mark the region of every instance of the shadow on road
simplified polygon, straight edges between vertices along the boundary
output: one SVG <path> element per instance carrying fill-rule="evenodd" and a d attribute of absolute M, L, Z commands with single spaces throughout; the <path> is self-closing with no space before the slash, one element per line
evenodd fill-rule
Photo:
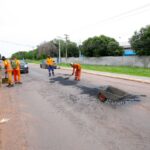
<path fill-rule="evenodd" d="M 58 77 L 50 78 L 50 83 L 54 83 L 56 82 L 62 85 L 67 86 L 73 86 L 81 90 L 81 94 L 86 94 L 90 96 L 91 98 L 91 96 L 95 98 L 97 98 L 99 91 L 99 89 L 94 87 L 94 85 L 92 85 L 85 83 L 81 81 L 78 81 L 66 79 L 65 78 L 61 76 L 56 76 Z"/>
<path fill-rule="evenodd" d="M 55 83 L 56 82 L 65 86 L 70 86 L 75 85 L 79 82 L 78 81 L 70 80 L 65 78 L 61 76 L 56 76 L 58 77 L 50 78 L 50 83 Z"/>

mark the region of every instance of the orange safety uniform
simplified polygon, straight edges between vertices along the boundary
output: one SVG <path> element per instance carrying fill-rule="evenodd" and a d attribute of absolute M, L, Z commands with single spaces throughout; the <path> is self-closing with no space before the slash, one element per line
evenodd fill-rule
<path fill-rule="evenodd" d="M 79 64 L 74 64 L 72 65 L 73 69 L 73 73 L 72 74 L 76 73 L 75 74 L 75 80 L 80 80 L 81 78 L 81 65 Z"/>
<path fill-rule="evenodd" d="M 13 63 L 15 63 L 15 68 L 13 68 L 14 78 L 15 83 L 20 82 L 21 82 L 21 78 L 20 67 L 20 61 L 16 59 L 15 59 Z"/>
<path fill-rule="evenodd" d="M 12 77 L 12 67 L 10 61 L 6 59 L 5 61 L 4 59 L 4 63 L 3 61 L 5 69 L 8 76 L 8 84 L 13 84 Z"/>
<path fill-rule="evenodd" d="M 0 59 L 0 88 L 2 84 L 2 63 L 1 65 L 2 61 Z"/>
<path fill-rule="evenodd" d="M 47 58 L 46 60 L 46 64 L 49 66 L 53 66 L 54 62 L 55 61 L 51 58 Z"/>
<path fill-rule="evenodd" d="M 54 60 L 51 58 L 47 58 L 46 61 L 47 67 L 49 74 L 50 77 L 51 75 L 51 71 L 53 76 L 54 76 Z"/>

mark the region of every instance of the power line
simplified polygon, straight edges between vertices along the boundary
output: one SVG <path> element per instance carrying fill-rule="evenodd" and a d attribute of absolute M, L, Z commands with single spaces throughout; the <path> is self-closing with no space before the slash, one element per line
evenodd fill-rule
<path fill-rule="evenodd" d="M 115 21 L 118 21 L 124 18 L 125 18 L 137 15 L 147 11 L 150 11 L 150 9 L 148 10 L 149 9 L 145 10 L 141 10 L 140 12 L 135 12 L 129 15 L 127 15 L 123 17 L 117 19 L 116 17 Z"/>
<path fill-rule="evenodd" d="M 98 23 L 103 22 L 117 18 L 128 15 L 129 16 L 128 14 L 137 13 L 135 12 L 143 9 L 148 8 L 150 7 L 150 3 L 149 3 L 147 4 L 146 4 L 140 7 L 127 11 L 119 14 L 111 17 L 109 18 L 103 19 L 105 20 L 98 21 Z"/>
<path fill-rule="evenodd" d="M 80 28 L 74 30 L 79 30 L 87 28 L 91 26 L 92 26 L 103 23 L 110 21 L 113 21 L 115 19 L 119 20 L 123 18 L 132 16 L 136 15 L 140 13 L 142 13 L 148 10 L 150 10 L 149 7 L 150 7 L 150 3 L 143 5 L 139 7 L 133 9 L 119 14 L 105 19 L 97 21 L 97 22 L 92 24 L 86 25 Z"/>

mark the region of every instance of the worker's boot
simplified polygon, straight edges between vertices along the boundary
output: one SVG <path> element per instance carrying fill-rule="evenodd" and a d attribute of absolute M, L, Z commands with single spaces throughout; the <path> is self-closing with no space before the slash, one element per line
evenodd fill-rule
<path fill-rule="evenodd" d="M 9 84 L 5 87 L 11 87 L 11 84 Z"/>
<path fill-rule="evenodd" d="M 14 84 L 11 84 L 10 87 L 14 87 Z"/>
<path fill-rule="evenodd" d="M 9 83 L 7 86 L 8 87 L 13 87 L 14 85 Z"/>
<path fill-rule="evenodd" d="M 77 80 L 80 81 L 80 77 L 77 77 Z"/>
<path fill-rule="evenodd" d="M 22 84 L 23 83 L 19 81 L 18 84 Z"/>

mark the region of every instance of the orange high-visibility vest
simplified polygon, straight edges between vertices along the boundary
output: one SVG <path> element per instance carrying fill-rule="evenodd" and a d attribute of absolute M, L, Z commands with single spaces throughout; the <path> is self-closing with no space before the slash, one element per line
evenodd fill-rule
<path fill-rule="evenodd" d="M 46 60 L 46 64 L 49 65 L 53 65 L 54 64 L 54 60 L 51 58 L 47 58 Z"/>
<path fill-rule="evenodd" d="M 11 72 L 12 71 L 12 67 L 10 61 L 9 60 L 5 60 L 4 63 L 4 67 L 5 67 L 7 72 Z"/>
<path fill-rule="evenodd" d="M 15 60 L 16 66 L 16 70 L 20 70 L 20 61 L 16 59 Z"/>

